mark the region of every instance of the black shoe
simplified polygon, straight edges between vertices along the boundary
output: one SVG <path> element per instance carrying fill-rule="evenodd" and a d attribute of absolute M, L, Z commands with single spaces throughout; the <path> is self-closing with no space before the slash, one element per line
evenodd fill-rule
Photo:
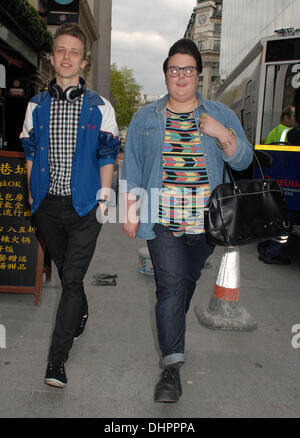
<path fill-rule="evenodd" d="M 62 388 L 66 386 L 67 382 L 67 380 L 65 372 L 64 363 L 60 361 L 58 361 L 50 360 L 48 364 L 47 371 L 46 369 L 45 383 L 51 386 L 59 387 Z"/>
<path fill-rule="evenodd" d="M 87 322 L 88 316 L 88 314 L 86 314 L 82 316 L 80 324 L 74 336 L 74 340 L 76 340 L 80 337 L 83 332 Z"/>
<path fill-rule="evenodd" d="M 291 264 L 291 260 L 288 258 L 283 257 L 279 256 L 272 257 L 268 257 L 261 255 L 258 256 L 259 260 L 260 260 L 267 264 L 285 265 L 289 265 Z"/>
<path fill-rule="evenodd" d="M 161 377 L 155 388 L 154 402 L 158 402 L 173 403 L 177 402 L 182 394 L 182 389 L 180 379 L 179 368 L 168 367 L 163 370 Z"/>

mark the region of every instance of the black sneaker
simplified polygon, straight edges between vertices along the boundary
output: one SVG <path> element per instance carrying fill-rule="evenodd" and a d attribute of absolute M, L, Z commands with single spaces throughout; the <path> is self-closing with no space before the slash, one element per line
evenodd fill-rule
<path fill-rule="evenodd" d="M 66 386 L 67 382 L 67 380 L 65 372 L 64 363 L 60 361 L 58 361 L 50 360 L 48 364 L 47 371 L 46 369 L 45 383 L 51 386 L 59 387 L 62 388 Z"/>
<path fill-rule="evenodd" d="M 155 388 L 154 402 L 158 402 L 173 403 L 177 402 L 182 394 L 182 385 L 181 387 L 179 368 L 168 367 L 163 370 L 160 379 Z"/>
<path fill-rule="evenodd" d="M 75 331 L 74 340 L 80 339 L 79 338 L 83 332 L 87 322 L 88 316 L 88 314 L 86 314 L 82 316 L 80 324 L 76 332 Z"/>
<path fill-rule="evenodd" d="M 290 265 L 291 263 L 291 259 L 285 257 L 279 256 L 272 257 L 268 257 L 261 255 L 258 256 L 259 260 L 260 260 L 267 264 L 286 265 Z"/>

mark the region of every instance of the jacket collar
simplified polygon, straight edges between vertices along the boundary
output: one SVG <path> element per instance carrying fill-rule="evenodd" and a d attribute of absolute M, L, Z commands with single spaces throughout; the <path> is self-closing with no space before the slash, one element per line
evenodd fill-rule
<path fill-rule="evenodd" d="M 103 99 L 96 93 L 88 89 L 85 92 L 84 96 L 86 99 L 88 104 L 96 106 L 101 105 L 101 106 L 105 105 L 105 103 Z"/>
<path fill-rule="evenodd" d="M 96 93 L 91 90 L 87 89 L 84 93 L 84 100 L 86 100 L 87 104 L 91 106 L 97 106 L 101 105 L 101 106 L 105 105 L 105 103 L 103 99 Z M 47 102 L 49 104 L 51 100 L 51 96 L 49 92 L 45 91 L 37 95 L 32 98 L 32 102 L 39 104 L 43 104 L 43 102 Z"/>

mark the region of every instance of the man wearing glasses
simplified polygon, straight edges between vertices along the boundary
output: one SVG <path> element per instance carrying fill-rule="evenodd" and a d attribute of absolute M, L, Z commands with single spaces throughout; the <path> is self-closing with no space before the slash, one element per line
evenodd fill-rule
<path fill-rule="evenodd" d="M 207 244 L 204 229 L 203 211 L 211 191 L 222 182 L 223 162 L 226 161 L 234 170 L 243 170 L 252 163 L 252 149 L 246 138 L 239 121 L 232 111 L 222 104 L 205 100 L 196 92 L 202 67 L 201 55 L 195 43 L 188 39 L 181 39 L 172 46 L 163 67 L 168 94 L 158 101 L 139 110 L 132 119 L 127 136 L 123 173 L 124 186 L 120 189 L 124 193 L 126 215 L 123 227 L 124 233 L 130 237 L 146 239 L 155 275 L 157 301 L 155 310 L 159 346 L 161 351 L 163 372 L 155 390 L 154 401 L 159 402 L 177 402 L 182 392 L 179 370 L 185 360 L 184 351 L 187 312 L 205 261 L 213 251 L 214 247 Z M 142 188 L 140 214 L 138 218 L 135 207 L 137 188 Z"/>

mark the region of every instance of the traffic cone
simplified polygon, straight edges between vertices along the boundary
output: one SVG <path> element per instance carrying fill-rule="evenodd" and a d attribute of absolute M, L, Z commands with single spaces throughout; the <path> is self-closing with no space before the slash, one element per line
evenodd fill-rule
<path fill-rule="evenodd" d="M 195 308 L 195 312 L 200 324 L 212 329 L 231 330 L 244 330 L 249 331 L 253 330 L 257 327 L 257 323 L 240 302 L 240 272 L 239 247 L 225 247 L 215 287 L 214 294 L 209 303 L 207 310 Z"/>

